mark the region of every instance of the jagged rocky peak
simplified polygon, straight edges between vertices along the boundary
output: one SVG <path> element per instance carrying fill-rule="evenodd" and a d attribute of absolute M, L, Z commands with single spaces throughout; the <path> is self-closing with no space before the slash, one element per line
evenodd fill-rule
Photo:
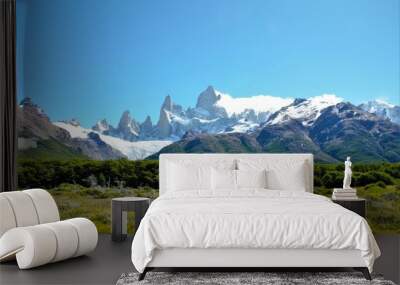
<path fill-rule="evenodd" d="M 111 126 L 109 124 L 106 119 L 103 119 L 99 121 L 92 127 L 92 129 L 101 133 L 105 132 L 110 130 Z"/>
<path fill-rule="evenodd" d="M 158 122 L 157 124 L 157 128 L 158 136 L 161 137 L 168 137 L 172 134 L 172 130 L 171 121 L 169 115 L 165 109 L 161 109 L 160 113 L 160 117 Z"/>
<path fill-rule="evenodd" d="M 185 114 L 181 106 L 173 103 L 170 95 L 167 95 L 161 107 L 160 112 L 159 119 L 156 126 L 156 136 L 163 138 L 171 136 L 173 133 L 173 129 L 171 121 L 171 117 L 179 116 L 183 116 L 184 118 Z"/>
<path fill-rule="evenodd" d="M 110 131 L 110 134 L 121 138 L 129 141 L 133 141 L 137 140 L 138 136 L 139 136 L 140 128 L 139 124 L 132 118 L 129 111 L 125 111 L 122 115 L 118 125 L 117 129 Z"/>
<path fill-rule="evenodd" d="M 144 122 L 140 124 L 140 134 L 143 138 L 144 135 L 145 137 L 151 135 L 153 130 L 153 124 L 150 116 L 147 116 Z"/>
<path fill-rule="evenodd" d="M 32 98 L 28 97 L 26 97 L 20 101 L 20 107 L 26 111 L 32 112 L 36 114 L 41 117 L 49 120 L 49 118 L 41 107 L 33 102 Z"/>
<path fill-rule="evenodd" d="M 221 94 L 211 86 L 208 86 L 207 89 L 202 92 L 199 96 L 197 100 L 196 108 L 193 110 L 194 116 L 204 119 L 227 118 L 228 116 L 227 112 L 225 108 L 216 104 L 221 98 Z"/>
<path fill-rule="evenodd" d="M 146 118 L 143 123 L 144 125 L 148 125 L 153 126 L 153 123 L 150 116 L 148 115 L 147 114 Z"/>
<path fill-rule="evenodd" d="M 208 110 L 214 106 L 215 104 L 221 97 L 212 86 L 208 86 L 207 89 L 202 92 L 199 96 L 197 101 L 196 108 L 202 108 L 206 110 Z"/>
<path fill-rule="evenodd" d="M 184 112 L 182 106 L 174 103 L 170 95 L 167 95 L 160 109 L 160 111 L 163 110 L 181 115 L 184 115 Z"/>
<path fill-rule="evenodd" d="M 173 105 L 172 100 L 170 95 L 167 95 L 166 98 L 165 98 L 161 108 L 162 109 L 166 110 L 171 112 L 173 109 Z"/>
<path fill-rule="evenodd" d="M 120 119 L 118 126 L 119 129 L 125 128 L 126 126 L 130 125 L 130 124 L 132 120 L 131 115 L 130 117 L 130 113 L 127 109 L 126 111 L 124 111 Z"/>
<path fill-rule="evenodd" d="M 132 118 L 129 111 L 125 111 L 122 115 L 118 125 L 118 129 L 121 131 L 130 131 L 135 133 L 138 134 L 139 130 L 139 126 L 137 122 Z"/>
<path fill-rule="evenodd" d="M 142 126 L 152 127 L 153 126 L 151 117 L 148 115 L 145 120 L 142 124 Z"/>

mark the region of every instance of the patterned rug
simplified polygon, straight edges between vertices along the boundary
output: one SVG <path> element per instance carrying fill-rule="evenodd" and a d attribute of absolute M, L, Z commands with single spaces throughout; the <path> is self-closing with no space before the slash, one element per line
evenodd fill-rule
<path fill-rule="evenodd" d="M 360 284 L 377 285 L 396 285 L 392 281 L 384 280 L 382 276 L 372 274 L 373 280 L 371 281 L 366 280 L 361 273 L 357 272 L 268 272 L 148 272 L 144 280 L 138 282 L 138 273 L 134 273 L 122 274 L 116 284 L 119 285 L 132 285 L 141 284 L 139 285 L 154 284 L 160 285 L 167 284 L 177 285 L 192 284 L 234 285 L 245 284 L 290 285 L 304 284 L 329 285 L 356 285 Z"/>

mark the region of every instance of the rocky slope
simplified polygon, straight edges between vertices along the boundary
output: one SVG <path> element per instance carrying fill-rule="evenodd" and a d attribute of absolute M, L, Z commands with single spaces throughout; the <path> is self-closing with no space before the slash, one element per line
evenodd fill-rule
<path fill-rule="evenodd" d="M 373 100 L 375 101 L 370 101 L 359 106 L 362 109 L 368 112 L 373 113 L 381 117 L 382 118 L 386 118 L 390 120 L 395 123 L 400 124 L 400 106 L 397 106 L 393 105 L 381 100 Z"/>
<path fill-rule="evenodd" d="M 17 115 L 18 129 L 18 147 L 19 151 L 23 151 L 24 156 L 38 158 L 33 153 L 45 154 L 45 159 L 60 159 L 60 153 L 69 158 L 76 158 L 86 157 L 103 160 L 108 159 L 113 159 L 125 157 L 123 154 L 106 144 L 94 133 L 86 139 L 78 138 L 73 138 L 68 131 L 53 124 L 43 110 L 32 102 L 28 97 L 22 101 L 18 109 Z M 72 121 L 70 125 L 76 125 L 77 121 Z"/>

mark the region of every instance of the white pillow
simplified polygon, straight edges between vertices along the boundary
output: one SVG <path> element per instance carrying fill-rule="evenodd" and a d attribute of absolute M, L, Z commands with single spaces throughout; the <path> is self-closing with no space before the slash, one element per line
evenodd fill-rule
<path fill-rule="evenodd" d="M 211 168 L 206 166 L 197 166 L 191 165 L 190 167 L 181 164 L 169 163 L 167 173 L 168 171 L 168 176 L 167 185 L 168 191 L 179 191 L 202 190 L 211 190 Z"/>
<path fill-rule="evenodd" d="M 291 165 L 291 167 L 282 169 L 278 168 L 272 169 L 267 172 L 268 188 L 271 189 L 281 190 L 298 191 L 306 192 L 307 184 L 305 174 L 305 166 L 304 162 Z"/>
<path fill-rule="evenodd" d="M 264 168 L 264 170 L 236 170 L 236 174 L 237 188 L 267 188 L 267 172 Z"/>
<path fill-rule="evenodd" d="M 215 191 L 219 191 L 224 190 L 231 191 L 236 190 L 236 170 L 228 169 L 220 169 L 212 168 L 211 172 L 212 174 L 212 189 Z"/>
<path fill-rule="evenodd" d="M 270 161 L 272 160 L 252 159 L 238 159 L 238 166 L 239 170 L 254 170 L 267 169 L 267 189 L 279 190 L 300 191 L 305 192 L 310 182 L 307 181 L 306 174 L 306 163 L 303 161 L 296 161 L 289 159 L 285 159 Z"/>

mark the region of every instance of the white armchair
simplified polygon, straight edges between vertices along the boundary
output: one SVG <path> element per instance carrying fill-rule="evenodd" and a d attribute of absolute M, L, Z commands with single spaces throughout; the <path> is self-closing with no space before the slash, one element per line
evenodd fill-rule
<path fill-rule="evenodd" d="M 0 262 L 16 258 L 18 265 L 20 269 L 26 269 L 83 255 L 95 249 L 98 239 L 98 235 L 96 227 L 90 220 L 83 218 L 77 218 L 61 221 L 56 203 L 49 193 L 42 189 L 30 189 L 30 190 L 7 192 L 0 193 Z"/>

